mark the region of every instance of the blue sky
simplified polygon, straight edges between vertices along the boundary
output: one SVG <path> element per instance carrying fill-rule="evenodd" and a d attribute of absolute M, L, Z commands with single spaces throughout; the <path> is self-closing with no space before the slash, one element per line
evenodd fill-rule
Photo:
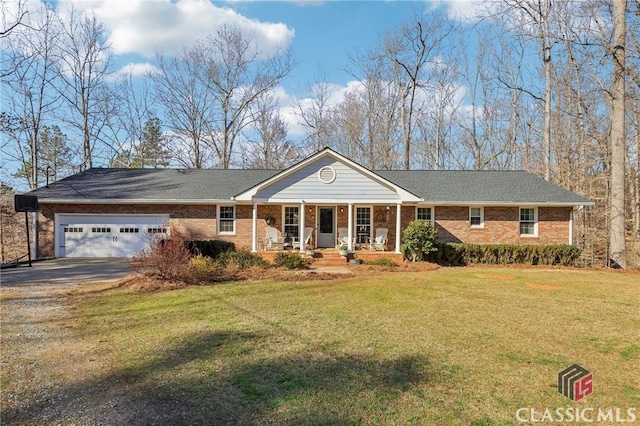
<path fill-rule="evenodd" d="M 397 27 L 417 13 L 425 13 L 434 8 L 443 8 L 454 14 L 468 14 L 474 9 L 472 0 L 394 1 L 278 1 L 145 0 L 63 0 L 55 2 L 61 14 L 70 5 L 85 11 L 93 10 L 110 33 L 116 69 L 130 64 L 142 72 L 153 66 L 153 57 L 156 49 L 170 53 L 215 33 L 216 29 L 225 24 L 236 25 L 251 33 L 266 52 L 277 47 L 288 47 L 293 53 L 298 64 L 282 85 L 287 93 L 301 95 L 309 85 L 316 82 L 320 68 L 331 84 L 346 85 L 350 79 L 344 69 L 348 63 L 348 54 L 356 50 L 363 51 L 373 48 L 386 31 Z M 27 0 L 35 3 L 40 0 Z"/>
<path fill-rule="evenodd" d="M 299 92 L 304 91 L 305 85 L 315 82 L 320 68 L 333 84 L 345 85 L 352 78 L 344 70 L 348 63 L 348 55 L 356 50 L 363 51 L 373 48 L 385 32 L 392 29 L 409 20 L 415 10 L 420 11 L 435 5 L 422 2 L 360 1 L 333 1 L 306 6 L 287 2 L 242 2 L 233 6 L 238 12 L 250 18 L 270 22 L 283 23 L 296 32 L 291 42 L 291 47 L 298 64 L 284 84 L 288 91 Z"/>
<path fill-rule="evenodd" d="M 247 33 L 248 38 L 255 40 L 260 50 L 266 54 L 286 47 L 292 52 L 297 64 L 290 74 L 283 80 L 277 94 L 281 107 L 281 114 L 288 126 L 290 137 L 301 137 L 304 131 L 294 112 L 296 103 L 304 104 L 311 86 L 322 81 L 329 84 L 333 101 L 337 103 L 354 84 L 354 79 L 345 69 L 349 64 L 349 54 L 368 51 L 376 46 L 387 31 L 399 28 L 402 23 L 409 22 L 417 15 L 440 8 L 457 20 L 475 18 L 476 10 L 483 6 L 482 0 L 376 1 L 326 1 L 304 0 L 291 1 L 199 0 L 59 0 L 49 2 L 63 18 L 72 5 L 77 12 L 93 12 L 105 26 L 113 55 L 112 67 L 116 74 L 129 70 L 134 74 L 142 74 L 153 70 L 156 52 L 161 51 L 167 54 L 177 53 L 214 34 L 224 25 L 236 26 Z M 36 10 L 43 0 L 25 0 L 29 9 Z"/>

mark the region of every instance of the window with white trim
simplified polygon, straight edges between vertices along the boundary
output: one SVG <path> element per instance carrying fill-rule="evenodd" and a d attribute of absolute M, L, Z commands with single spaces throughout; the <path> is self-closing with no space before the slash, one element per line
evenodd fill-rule
<path fill-rule="evenodd" d="M 434 222 L 433 207 L 420 206 L 416 208 L 416 220 L 428 221 L 433 227 Z"/>
<path fill-rule="evenodd" d="M 235 233 L 235 206 L 218 206 L 218 233 Z"/>
<path fill-rule="evenodd" d="M 359 244 L 367 244 L 371 235 L 371 207 L 356 207 L 356 236 L 356 242 Z"/>
<path fill-rule="evenodd" d="M 472 228 L 484 228 L 484 211 L 483 207 L 469 207 L 469 223 Z"/>
<path fill-rule="evenodd" d="M 537 213 L 536 208 L 528 208 L 520 208 L 519 220 L 520 236 L 537 236 Z"/>
<path fill-rule="evenodd" d="M 284 206 L 284 217 L 283 222 L 284 226 L 283 233 L 286 238 L 297 239 L 299 236 L 299 206 Z"/>

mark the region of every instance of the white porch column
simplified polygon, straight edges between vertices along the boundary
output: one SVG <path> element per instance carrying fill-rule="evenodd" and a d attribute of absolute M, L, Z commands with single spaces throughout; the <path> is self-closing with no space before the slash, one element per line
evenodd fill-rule
<path fill-rule="evenodd" d="M 352 252 L 354 251 L 353 242 L 353 204 L 349 202 L 348 207 L 348 232 L 347 236 L 348 242 L 348 252 Z"/>
<path fill-rule="evenodd" d="M 568 243 L 569 245 L 573 245 L 573 235 L 574 231 L 573 227 L 574 217 L 574 211 L 572 210 L 570 211 L 569 222 L 569 228 Z"/>
<path fill-rule="evenodd" d="M 300 205 L 299 228 L 299 238 L 298 236 L 299 242 L 299 248 L 300 252 L 304 252 L 304 238 L 305 216 L 305 204 L 304 200 L 302 200 Z"/>
<path fill-rule="evenodd" d="M 395 251 L 396 255 L 401 253 L 400 249 L 401 241 L 401 204 L 399 203 L 397 204 L 396 221 L 396 230 L 395 247 Z"/>
<path fill-rule="evenodd" d="M 253 201 L 252 212 L 252 252 L 257 252 L 257 202 Z"/>

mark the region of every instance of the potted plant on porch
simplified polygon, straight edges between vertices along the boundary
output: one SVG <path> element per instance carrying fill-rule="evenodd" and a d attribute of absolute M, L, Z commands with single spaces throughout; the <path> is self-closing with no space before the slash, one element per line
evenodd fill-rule
<path fill-rule="evenodd" d="M 314 254 L 314 249 L 312 245 L 306 244 L 304 247 L 305 254 L 310 255 L 308 256 L 313 256 Z"/>
<path fill-rule="evenodd" d="M 348 249 L 346 245 L 342 245 L 342 243 L 339 247 L 339 254 L 342 256 L 347 256 L 348 252 Z"/>

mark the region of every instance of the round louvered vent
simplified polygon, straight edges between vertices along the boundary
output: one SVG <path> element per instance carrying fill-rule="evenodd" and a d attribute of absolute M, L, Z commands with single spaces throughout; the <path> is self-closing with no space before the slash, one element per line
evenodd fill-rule
<path fill-rule="evenodd" d="M 336 176 L 336 172 L 333 168 L 329 166 L 325 166 L 319 170 L 318 175 L 319 179 L 324 183 L 331 183 L 335 180 Z"/>

